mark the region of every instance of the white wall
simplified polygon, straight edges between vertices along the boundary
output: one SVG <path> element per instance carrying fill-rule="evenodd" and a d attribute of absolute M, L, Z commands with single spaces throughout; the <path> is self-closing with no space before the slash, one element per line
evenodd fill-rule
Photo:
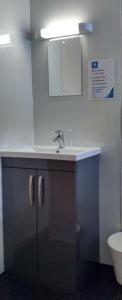
<path fill-rule="evenodd" d="M 120 72 L 121 63 L 120 52 L 120 1 L 110 0 L 61 0 L 44 0 L 31 0 L 31 20 L 32 30 L 38 30 L 46 26 L 52 21 L 75 17 L 80 21 L 90 21 L 94 23 L 94 33 L 83 39 L 83 95 L 75 97 L 48 97 L 48 74 L 47 51 L 47 42 L 42 42 L 34 41 L 32 47 L 32 60 L 33 82 L 34 108 L 35 144 L 51 144 L 51 140 L 55 129 L 60 128 L 64 129 L 66 140 L 68 141 L 69 128 L 73 130 L 73 145 L 97 145 L 102 147 L 102 155 L 100 165 L 100 239 L 101 261 L 105 263 L 110 263 L 110 257 L 106 241 L 107 237 L 112 233 L 120 230 L 120 117 L 121 95 Z M 87 70 L 88 60 L 95 58 L 115 58 L 116 88 L 116 96 L 114 101 L 108 101 L 92 102 L 88 99 Z"/>
<path fill-rule="evenodd" d="M 33 140 L 33 109 L 32 86 L 31 61 L 31 44 L 25 38 L 25 31 L 30 30 L 30 5 L 29 0 L 3 0 L 5 1 L 0 0 L 0 34 L 10 34 L 12 41 L 12 47 L 2 48 L 0 46 L 0 148 L 21 146 L 25 145 L 32 144 Z M 2 193 L 1 170 L 1 160 L 0 162 L 0 274 L 3 270 L 3 241 L 2 218 Z"/>
<path fill-rule="evenodd" d="M 25 38 L 25 32 L 30 31 L 30 5 L 29 0 L 5 0 L 0 2 L 0 34 L 10 33 L 11 38 L 13 46 L 12 47 L 2 48 L 0 46 L 0 144 L 2 147 L 7 146 L 15 146 L 32 144 L 33 138 L 33 110 L 32 87 L 31 60 L 31 45 L 29 41 Z"/>

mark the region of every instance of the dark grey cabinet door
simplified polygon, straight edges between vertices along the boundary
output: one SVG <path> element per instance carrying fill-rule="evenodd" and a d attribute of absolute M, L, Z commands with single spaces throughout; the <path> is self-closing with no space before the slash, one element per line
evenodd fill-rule
<path fill-rule="evenodd" d="M 39 268 L 40 280 L 52 285 L 57 285 L 75 288 L 76 280 L 76 253 L 75 230 L 75 177 L 74 173 L 70 172 L 64 172 L 52 171 L 46 172 L 38 171 L 38 185 L 42 179 L 42 188 L 37 190 L 39 191 L 38 196 L 39 197 L 41 191 L 41 201 L 42 205 L 39 204 L 39 199 L 38 200 L 38 225 L 39 247 L 38 246 Z"/>
<path fill-rule="evenodd" d="M 5 268 L 11 270 L 20 274 L 30 273 L 36 271 L 37 267 L 37 231 L 36 212 L 37 210 L 35 198 L 36 171 L 29 169 L 5 168 L 3 172 L 3 211 L 4 221 L 4 238 L 5 260 Z"/>

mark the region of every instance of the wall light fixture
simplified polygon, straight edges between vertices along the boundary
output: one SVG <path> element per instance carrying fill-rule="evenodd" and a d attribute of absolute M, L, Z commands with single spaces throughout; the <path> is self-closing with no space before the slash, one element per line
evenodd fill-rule
<path fill-rule="evenodd" d="M 40 30 L 40 34 L 42 39 L 50 39 L 64 37 L 79 35 L 84 35 L 88 33 L 93 32 L 93 25 L 90 23 L 81 23 L 70 21 L 72 22 L 66 21 L 64 22 L 59 22 L 52 25 L 46 28 L 44 28 Z"/>
<path fill-rule="evenodd" d="M 11 43 L 10 35 L 8 34 L 4 34 L 6 35 L 0 35 L 0 46 L 9 46 Z"/>

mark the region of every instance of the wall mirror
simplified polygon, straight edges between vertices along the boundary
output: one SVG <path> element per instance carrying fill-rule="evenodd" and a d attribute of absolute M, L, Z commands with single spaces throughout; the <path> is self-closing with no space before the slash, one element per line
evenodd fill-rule
<path fill-rule="evenodd" d="M 49 96 L 56 96 L 77 95 L 81 95 L 81 38 L 79 37 L 72 37 L 72 38 L 53 40 L 49 41 L 48 46 L 48 62 L 49 82 Z"/>

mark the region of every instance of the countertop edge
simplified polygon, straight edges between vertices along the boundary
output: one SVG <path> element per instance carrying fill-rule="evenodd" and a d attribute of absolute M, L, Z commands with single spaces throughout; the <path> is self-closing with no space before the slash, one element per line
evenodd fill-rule
<path fill-rule="evenodd" d="M 54 154 L 49 153 L 35 152 L 31 150 L 26 151 L 22 150 L 8 150 L 0 151 L 0 157 L 3 158 L 9 157 L 12 158 L 26 158 L 39 159 L 43 159 L 60 160 L 73 161 L 77 161 L 101 154 L 101 149 L 97 147 L 98 148 L 92 148 L 85 151 L 79 154 L 60 154 L 52 153 Z"/>

